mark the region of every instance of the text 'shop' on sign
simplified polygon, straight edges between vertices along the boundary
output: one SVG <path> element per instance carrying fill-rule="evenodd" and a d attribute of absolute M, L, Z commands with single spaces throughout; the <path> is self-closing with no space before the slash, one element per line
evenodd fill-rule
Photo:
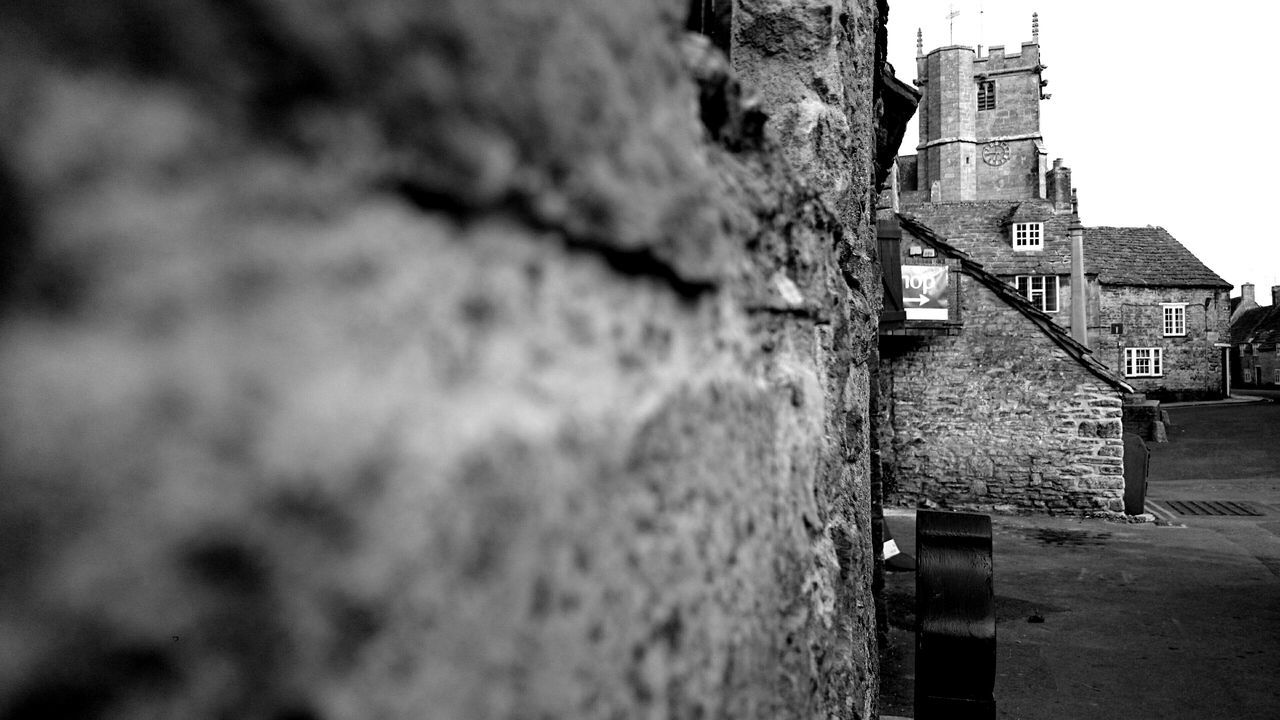
<path fill-rule="evenodd" d="M 907 320 L 947 320 L 949 303 L 949 268 L 944 265 L 928 265 L 922 266 L 902 265 L 903 299 Z"/>

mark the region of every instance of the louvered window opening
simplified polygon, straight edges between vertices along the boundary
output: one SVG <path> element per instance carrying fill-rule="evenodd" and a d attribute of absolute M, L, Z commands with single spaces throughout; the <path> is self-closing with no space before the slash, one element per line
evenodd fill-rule
<path fill-rule="evenodd" d="M 996 106 L 996 100 L 995 85 L 994 81 L 978 81 L 978 111 L 994 110 Z"/>

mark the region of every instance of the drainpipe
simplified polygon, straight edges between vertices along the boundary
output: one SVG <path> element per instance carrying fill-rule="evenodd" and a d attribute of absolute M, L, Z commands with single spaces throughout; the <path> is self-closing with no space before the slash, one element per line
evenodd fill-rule
<path fill-rule="evenodd" d="M 1087 293 L 1085 285 L 1083 240 L 1083 227 L 1077 213 L 1073 213 L 1069 228 L 1071 243 L 1071 330 L 1073 339 L 1088 348 L 1086 320 L 1086 311 Z"/>

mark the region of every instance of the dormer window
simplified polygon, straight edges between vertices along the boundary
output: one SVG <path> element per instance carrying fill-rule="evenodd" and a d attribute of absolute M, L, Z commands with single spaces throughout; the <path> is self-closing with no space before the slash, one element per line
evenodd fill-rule
<path fill-rule="evenodd" d="M 1035 223 L 1013 223 L 1012 228 L 1012 248 L 1017 251 L 1037 251 L 1043 249 L 1043 223 L 1033 222 Z"/>
<path fill-rule="evenodd" d="M 978 89 L 978 111 L 994 110 L 996 105 L 995 81 L 984 80 L 977 83 Z"/>

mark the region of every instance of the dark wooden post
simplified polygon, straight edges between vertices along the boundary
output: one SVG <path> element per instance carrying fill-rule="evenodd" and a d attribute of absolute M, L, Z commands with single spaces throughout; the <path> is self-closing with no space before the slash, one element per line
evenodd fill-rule
<path fill-rule="evenodd" d="M 992 720 L 996 717 L 994 695 L 996 652 L 991 517 L 979 514 L 919 510 L 917 514 L 916 579 L 917 636 L 915 720 Z"/>
<path fill-rule="evenodd" d="M 906 318 L 905 308 L 903 300 L 900 248 L 902 232 L 896 217 L 879 219 L 877 223 L 878 245 L 878 257 L 881 267 L 883 291 L 883 304 L 879 322 L 882 327 L 893 327 L 901 324 Z"/>

